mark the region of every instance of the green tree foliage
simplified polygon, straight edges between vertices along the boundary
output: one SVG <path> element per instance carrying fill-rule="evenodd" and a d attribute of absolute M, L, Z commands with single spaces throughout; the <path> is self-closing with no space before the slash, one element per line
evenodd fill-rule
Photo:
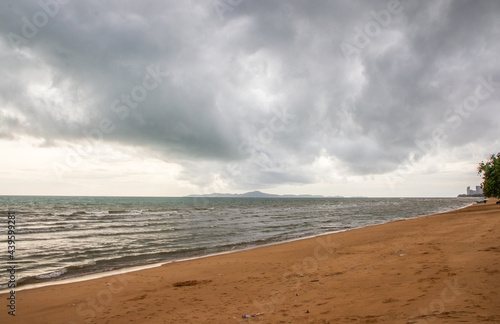
<path fill-rule="evenodd" d="M 484 180 L 482 185 L 485 198 L 486 197 L 495 197 L 500 198 L 500 153 L 497 153 L 497 155 L 492 155 L 487 162 L 481 162 L 478 167 L 478 174 L 483 176 L 483 180 Z"/>

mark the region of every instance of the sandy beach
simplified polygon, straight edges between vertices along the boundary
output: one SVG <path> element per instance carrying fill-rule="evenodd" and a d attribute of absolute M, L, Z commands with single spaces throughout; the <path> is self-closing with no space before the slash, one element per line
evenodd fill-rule
<path fill-rule="evenodd" d="M 15 316 L 8 315 L 8 294 L 0 295 L 3 302 L 0 314 L 0 323 L 270 323 L 500 323 L 500 206 L 492 199 L 486 204 L 478 204 L 457 211 L 390 223 L 239 252 L 168 264 L 155 268 L 80 282 L 16 291 Z M 258 315 L 243 319 L 242 315 Z"/>

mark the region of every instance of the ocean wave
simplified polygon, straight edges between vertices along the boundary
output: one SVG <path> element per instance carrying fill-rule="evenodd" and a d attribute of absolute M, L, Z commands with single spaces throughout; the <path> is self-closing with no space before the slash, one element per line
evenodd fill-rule
<path fill-rule="evenodd" d="M 127 210 L 109 210 L 108 213 L 108 214 L 112 215 L 110 214 L 124 214 L 128 212 Z"/>
<path fill-rule="evenodd" d="M 84 211 L 76 211 L 78 212 L 74 212 L 68 216 L 86 215 L 87 213 Z"/>
<path fill-rule="evenodd" d="M 53 279 L 59 277 L 68 272 L 67 268 L 62 268 L 64 269 L 59 270 L 49 273 L 36 276 L 37 279 Z"/>
<path fill-rule="evenodd" d="M 131 209 L 133 210 L 108 210 L 108 214 L 112 215 L 117 214 L 133 214 L 135 215 L 140 214 L 144 211 L 142 210 L 137 210 Z"/>

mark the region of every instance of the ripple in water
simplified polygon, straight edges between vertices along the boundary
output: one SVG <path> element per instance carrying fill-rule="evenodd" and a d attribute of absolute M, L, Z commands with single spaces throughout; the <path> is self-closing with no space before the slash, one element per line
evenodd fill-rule
<path fill-rule="evenodd" d="M 462 208 L 474 202 L 466 198 L 404 198 L 365 199 L 273 198 L 210 198 L 206 199 L 184 198 L 49 197 L 22 197 L 2 196 L 0 200 L 3 214 L 10 210 L 16 212 L 16 257 L 20 264 L 17 272 L 18 285 L 60 279 L 127 267 L 167 261 L 241 249 L 342 230 L 355 228 Z M 0 288 L 4 288 L 8 280 L 6 273 L 1 273 Z M 0 231 L 0 235 L 5 237 L 7 230 L 4 226 Z"/>

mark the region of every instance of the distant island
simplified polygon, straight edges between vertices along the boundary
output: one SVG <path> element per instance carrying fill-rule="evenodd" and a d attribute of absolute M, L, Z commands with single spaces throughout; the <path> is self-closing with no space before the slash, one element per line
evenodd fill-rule
<path fill-rule="evenodd" d="M 254 191 L 241 194 L 217 193 L 207 194 L 203 194 L 199 195 L 195 194 L 187 196 L 185 197 L 192 197 L 197 198 L 201 197 L 214 198 L 344 198 L 339 196 L 333 197 L 328 197 L 320 195 L 281 195 L 264 193 L 260 191 Z"/>

